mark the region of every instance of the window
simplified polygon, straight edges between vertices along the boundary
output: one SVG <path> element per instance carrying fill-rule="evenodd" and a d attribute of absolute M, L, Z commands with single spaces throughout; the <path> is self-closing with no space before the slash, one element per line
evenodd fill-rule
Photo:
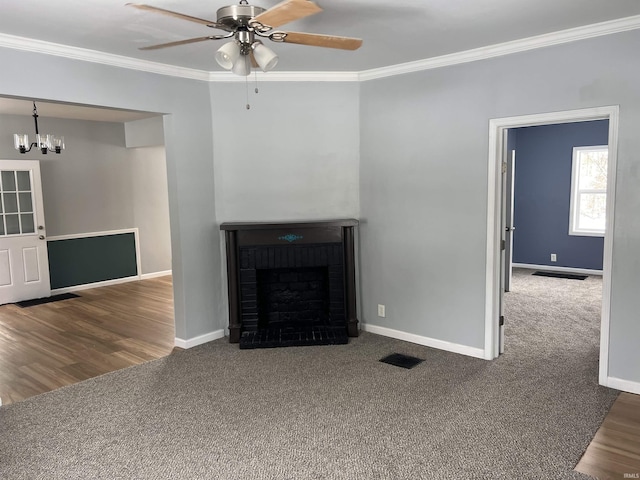
<path fill-rule="evenodd" d="M 606 224 L 606 209 L 608 150 L 608 146 L 590 146 L 588 147 L 574 147 L 573 152 L 571 189 L 569 234 L 585 236 L 604 236 Z"/>

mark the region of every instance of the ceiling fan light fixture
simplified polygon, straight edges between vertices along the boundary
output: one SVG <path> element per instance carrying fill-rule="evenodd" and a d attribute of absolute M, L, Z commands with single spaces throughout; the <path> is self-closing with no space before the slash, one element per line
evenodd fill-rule
<path fill-rule="evenodd" d="M 248 76 L 250 72 L 249 58 L 248 55 L 242 55 L 235 61 L 232 68 L 232 72 L 237 75 L 242 76 Z"/>
<path fill-rule="evenodd" d="M 216 62 L 223 68 L 227 70 L 231 70 L 233 68 L 240 56 L 240 48 L 237 42 L 233 41 L 225 44 L 216 51 L 215 58 Z"/>
<path fill-rule="evenodd" d="M 255 42 L 252 46 L 254 57 L 258 65 L 259 65 L 263 72 L 267 72 L 273 69 L 277 65 L 279 58 L 277 54 L 267 47 L 260 42 Z"/>

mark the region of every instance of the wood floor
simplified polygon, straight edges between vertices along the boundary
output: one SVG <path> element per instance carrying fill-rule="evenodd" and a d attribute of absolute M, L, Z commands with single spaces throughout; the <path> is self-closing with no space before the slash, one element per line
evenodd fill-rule
<path fill-rule="evenodd" d="M 174 347 L 174 323 L 172 281 L 171 276 L 157 278 L 81 291 L 78 298 L 23 308 L 13 304 L 0 306 L 0 398 L 4 405 L 106 373 L 162 357 L 171 353 Z"/>
<path fill-rule="evenodd" d="M 112 371 L 166 356 L 174 350 L 173 298 L 171 276 L 81 291 L 78 298 L 25 308 L 14 305 L 0 306 L 0 397 L 5 405 Z M 575 470 L 603 480 L 613 479 L 640 478 L 640 395 L 622 393 L 616 401 L 583 457 Z"/>
<path fill-rule="evenodd" d="M 623 392 L 619 396 L 575 469 L 576 471 L 587 474 L 602 480 L 631 478 L 632 479 L 640 479 L 640 396 Z"/>

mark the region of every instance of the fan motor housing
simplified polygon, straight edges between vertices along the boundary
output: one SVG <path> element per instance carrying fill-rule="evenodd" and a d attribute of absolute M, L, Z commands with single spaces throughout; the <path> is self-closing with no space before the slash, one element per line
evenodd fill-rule
<path fill-rule="evenodd" d="M 223 24 L 232 27 L 243 26 L 247 26 L 249 21 L 252 18 L 264 12 L 266 9 L 261 7 L 252 5 L 241 4 L 239 5 L 234 5 L 223 7 L 217 10 L 217 23 Z"/>

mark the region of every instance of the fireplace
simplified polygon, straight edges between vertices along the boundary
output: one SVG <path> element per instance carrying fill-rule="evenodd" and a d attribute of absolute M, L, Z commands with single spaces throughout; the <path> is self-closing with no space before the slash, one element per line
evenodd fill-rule
<path fill-rule="evenodd" d="M 335 221 L 272 224 L 268 223 L 222 223 L 221 230 L 225 231 L 229 300 L 229 322 L 230 342 L 240 344 L 240 348 L 257 348 L 348 343 L 348 336 L 358 336 L 355 294 L 354 230 L 357 220 L 333 220 Z"/>

